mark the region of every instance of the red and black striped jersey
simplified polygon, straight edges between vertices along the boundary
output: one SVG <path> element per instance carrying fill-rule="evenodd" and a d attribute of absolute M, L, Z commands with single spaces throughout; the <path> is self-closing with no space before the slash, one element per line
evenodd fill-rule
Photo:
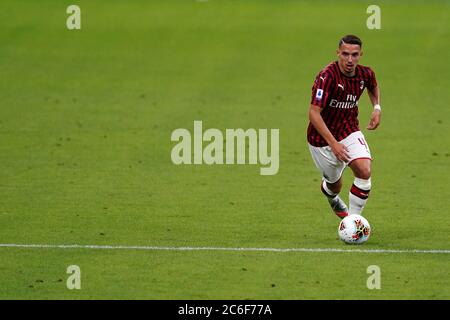
<path fill-rule="evenodd" d="M 340 71 L 337 60 L 326 66 L 317 76 L 312 89 L 311 104 L 318 106 L 323 109 L 321 115 L 328 128 L 337 141 L 340 141 L 355 131 L 359 131 L 358 112 L 358 101 L 366 86 L 370 91 L 377 86 L 375 74 L 371 68 L 361 65 L 357 65 L 354 77 L 347 77 Z M 327 146 L 327 143 L 310 122 L 307 131 L 307 139 L 310 144 L 317 147 Z"/>

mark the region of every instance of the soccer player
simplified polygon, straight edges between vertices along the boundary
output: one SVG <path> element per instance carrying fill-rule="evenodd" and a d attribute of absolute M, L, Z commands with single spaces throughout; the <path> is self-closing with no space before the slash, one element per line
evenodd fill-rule
<path fill-rule="evenodd" d="M 337 53 L 337 61 L 332 62 L 322 69 L 316 78 L 313 87 L 309 115 L 310 122 L 307 131 L 307 139 L 312 157 L 322 176 L 321 190 L 326 197 L 334 213 L 341 219 L 350 214 L 360 214 L 366 204 L 371 188 L 371 163 L 372 157 L 367 143 L 363 134 L 359 128 L 358 113 L 358 101 L 366 87 L 371 102 L 374 108 L 367 129 L 374 130 L 379 126 L 381 116 L 380 95 L 374 71 L 370 68 L 358 64 L 362 54 L 362 41 L 355 35 L 346 35 L 339 42 Z M 342 173 L 347 166 L 351 168 L 355 178 L 349 194 L 349 207 L 339 196 L 342 186 Z"/>

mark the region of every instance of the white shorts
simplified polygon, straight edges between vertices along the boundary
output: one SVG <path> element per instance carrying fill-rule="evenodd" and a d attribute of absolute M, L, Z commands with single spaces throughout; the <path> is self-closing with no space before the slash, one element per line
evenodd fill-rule
<path fill-rule="evenodd" d="M 351 134 L 339 142 L 345 145 L 348 149 L 349 161 L 348 163 L 338 160 L 332 151 L 330 146 L 316 147 L 308 144 L 313 159 L 317 167 L 321 172 L 324 180 L 329 183 L 334 183 L 339 180 L 345 168 L 353 161 L 357 159 L 372 159 L 369 147 L 361 131 L 356 131 Z"/>

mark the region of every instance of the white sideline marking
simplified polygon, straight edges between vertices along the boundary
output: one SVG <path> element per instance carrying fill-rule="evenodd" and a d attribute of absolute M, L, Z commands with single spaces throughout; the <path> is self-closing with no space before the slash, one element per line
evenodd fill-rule
<path fill-rule="evenodd" d="M 450 250 L 444 249 L 431 250 L 407 249 L 403 250 L 375 249 L 349 249 L 327 248 L 250 248 L 214 247 L 177 247 L 155 246 L 125 246 L 119 245 L 115 246 L 111 245 L 79 245 L 75 244 L 71 245 L 41 244 L 0 244 L 0 248 L 24 248 L 47 249 L 91 249 L 114 250 L 143 250 L 154 251 L 158 250 L 171 251 L 226 251 L 253 252 L 344 252 L 373 253 L 402 253 L 425 254 L 450 254 Z"/>

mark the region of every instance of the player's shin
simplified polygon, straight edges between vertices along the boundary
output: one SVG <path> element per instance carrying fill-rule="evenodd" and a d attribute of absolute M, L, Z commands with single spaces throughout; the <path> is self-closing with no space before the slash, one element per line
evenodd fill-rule
<path fill-rule="evenodd" d="M 327 183 L 325 180 L 322 180 L 321 186 L 321 190 L 324 195 L 328 198 L 334 198 L 339 194 L 332 191 L 328 188 Z"/>
<path fill-rule="evenodd" d="M 371 188 L 371 179 L 365 179 L 355 178 L 354 182 L 350 190 L 349 195 L 349 214 L 361 214 L 362 211 L 367 202 Z"/>

